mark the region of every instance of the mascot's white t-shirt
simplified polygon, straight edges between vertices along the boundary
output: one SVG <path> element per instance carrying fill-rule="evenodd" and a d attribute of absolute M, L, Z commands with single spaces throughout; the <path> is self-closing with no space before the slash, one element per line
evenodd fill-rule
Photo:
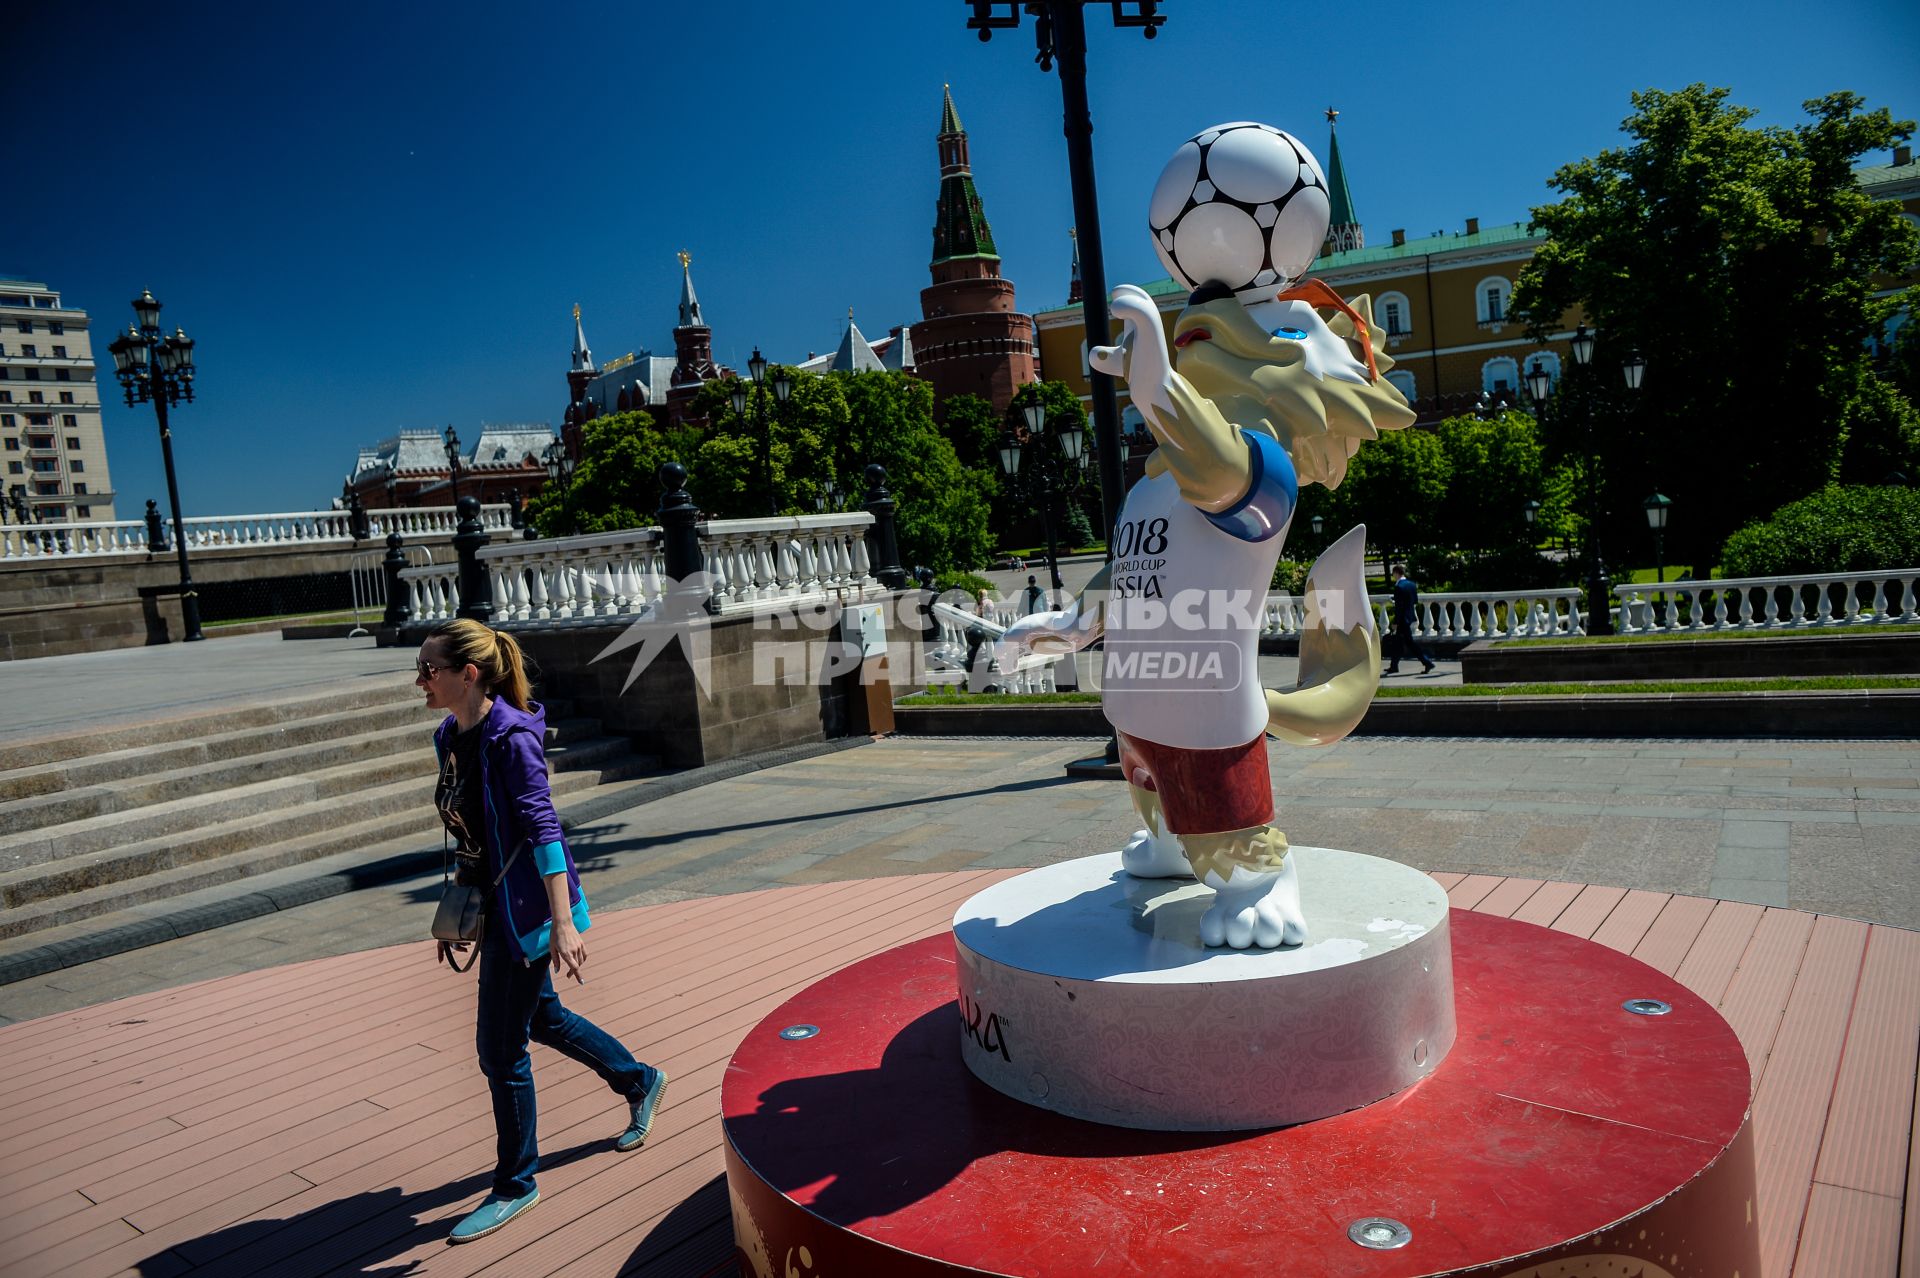
<path fill-rule="evenodd" d="M 1248 496 L 1232 510 L 1209 516 L 1183 500 L 1171 473 L 1143 480 L 1128 491 L 1116 529 L 1101 671 L 1104 715 L 1118 731 L 1139 739 L 1182 748 L 1215 749 L 1242 745 L 1265 733 L 1269 717 L 1257 667 L 1258 634 L 1263 607 L 1297 497 L 1297 480 L 1283 449 L 1268 436 L 1245 432 L 1255 472 Z"/>

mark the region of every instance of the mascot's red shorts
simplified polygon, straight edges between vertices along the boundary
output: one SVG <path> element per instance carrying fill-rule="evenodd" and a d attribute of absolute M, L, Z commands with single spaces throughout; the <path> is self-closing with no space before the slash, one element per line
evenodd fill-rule
<path fill-rule="evenodd" d="M 1265 734 L 1241 746 L 1218 749 L 1192 749 L 1159 744 L 1122 733 L 1118 735 L 1122 773 L 1130 783 L 1158 794 L 1166 830 L 1178 834 L 1209 834 L 1256 828 L 1271 822 L 1274 812 Z"/>

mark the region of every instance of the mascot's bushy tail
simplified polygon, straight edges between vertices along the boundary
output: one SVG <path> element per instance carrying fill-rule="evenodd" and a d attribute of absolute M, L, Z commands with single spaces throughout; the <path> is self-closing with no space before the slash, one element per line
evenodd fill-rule
<path fill-rule="evenodd" d="M 1378 686 L 1381 657 L 1380 637 L 1367 593 L 1364 571 L 1365 525 L 1356 526 L 1323 551 L 1309 572 L 1304 592 L 1306 615 L 1300 638 L 1298 686 L 1290 692 L 1266 691 L 1270 733 L 1292 745 L 1326 745 L 1346 737 L 1363 718 Z"/>

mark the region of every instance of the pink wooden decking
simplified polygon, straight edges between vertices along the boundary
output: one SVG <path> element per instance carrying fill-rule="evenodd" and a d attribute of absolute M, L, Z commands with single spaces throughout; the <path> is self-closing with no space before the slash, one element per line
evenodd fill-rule
<path fill-rule="evenodd" d="M 435 967 L 425 943 L 250 973 L 0 1029 L 7 1107 L 0 1154 L 0 1272 L 8 1277 L 184 1274 L 689 1275 L 726 1272 L 731 1249 L 716 1094 L 727 1059 L 746 1030 L 788 994 L 854 959 L 944 928 L 963 897 L 1010 872 L 972 872 L 830 883 L 611 913 L 593 929 L 589 984 L 565 997 L 674 1075 L 667 1105 L 645 1151 L 623 1157 L 609 1148 L 624 1113 L 590 1073 L 540 1049 L 541 1204 L 522 1223 L 467 1248 L 444 1246 L 445 1229 L 484 1192 L 494 1149 L 489 1110 L 471 1048 L 473 980 Z M 1788 910 L 1575 884 L 1440 874 L 1456 904 L 1551 926 L 1630 952 L 1718 1003 L 1753 1060 L 1766 1278 L 1920 1278 L 1920 1212 L 1906 1212 L 1908 1185 L 1920 1170 L 1913 1138 L 1920 1028 L 1920 934 Z"/>

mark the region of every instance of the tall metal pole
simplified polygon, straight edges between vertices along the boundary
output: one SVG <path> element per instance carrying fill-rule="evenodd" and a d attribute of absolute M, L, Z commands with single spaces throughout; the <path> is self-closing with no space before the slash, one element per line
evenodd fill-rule
<path fill-rule="evenodd" d="M 757 409 L 762 437 L 763 481 L 767 489 L 768 512 L 770 516 L 777 516 L 779 512 L 772 481 L 771 462 L 771 429 L 766 407 L 766 390 L 757 380 L 754 384 L 757 401 Z"/>
<path fill-rule="evenodd" d="M 1613 634 L 1610 604 L 1611 584 L 1604 565 L 1601 536 L 1601 514 L 1598 483 L 1599 455 L 1590 393 L 1583 386 L 1582 407 L 1584 412 L 1589 454 L 1588 479 L 1589 501 L 1590 574 L 1587 585 L 1588 595 L 1588 636 L 1602 636 Z"/>
<path fill-rule="evenodd" d="M 183 641 L 198 641 L 204 639 L 195 585 L 192 580 L 171 443 L 167 389 L 160 372 L 157 360 L 153 360 L 149 375 L 149 389 L 156 411 L 173 522 L 175 547 L 179 566 Z"/>
<path fill-rule="evenodd" d="M 1044 455 L 1038 459 L 1042 463 L 1043 497 L 1041 510 L 1043 521 L 1043 530 L 1046 541 L 1050 583 L 1056 600 L 1060 598 L 1063 587 L 1058 565 L 1059 561 L 1057 542 L 1052 516 L 1055 494 L 1053 467 L 1050 458 Z"/>
<path fill-rule="evenodd" d="M 1048 6 L 1054 34 L 1053 53 L 1058 62 L 1074 215 L 1081 252 L 1084 328 L 1089 349 L 1110 341 L 1110 320 L 1091 140 L 1093 130 L 1087 94 L 1086 39 L 1082 0 L 1051 0 Z M 1126 487 L 1119 455 L 1119 415 L 1112 377 L 1088 366 L 1094 433 L 1099 460 L 1104 533 L 1111 555 L 1112 535 Z"/>

